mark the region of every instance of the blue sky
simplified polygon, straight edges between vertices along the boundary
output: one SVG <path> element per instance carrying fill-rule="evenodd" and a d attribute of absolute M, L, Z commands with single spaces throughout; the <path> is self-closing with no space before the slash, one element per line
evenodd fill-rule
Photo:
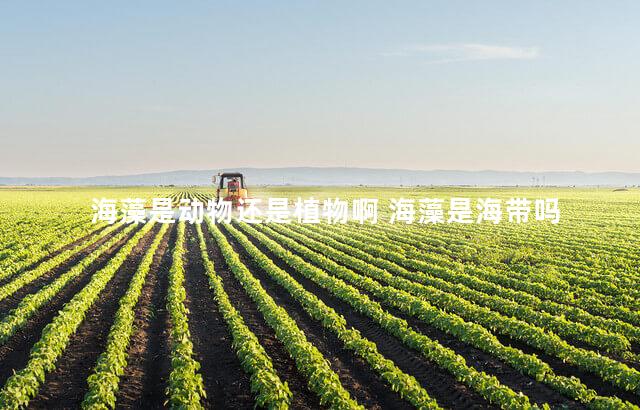
<path fill-rule="evenodd" d="M 361 166 L 378 168 L 625 171 L 640 171 L 640 24 L 640 2 L 541 1 L 291 2 L 31 2 L 0 2 L 0 176 L 76 176 L 241 166 Z"/>

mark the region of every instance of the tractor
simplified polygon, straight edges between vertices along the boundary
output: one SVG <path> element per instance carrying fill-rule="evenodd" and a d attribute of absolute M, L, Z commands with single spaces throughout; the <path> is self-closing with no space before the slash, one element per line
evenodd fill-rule
<path fill-rule="evenodd" d="M 224 172 L 212 177 L 213 184 L 219 183 L 216 190 L 216 202 L 219 202 L 221 198 L 226 201 L 232 202 L 233 207 L 237 207 L 239 203 L 240 199 L 244 200 L 248 198 L 248 191 L 245 186 L 243 174 L 236 172 Z"/>

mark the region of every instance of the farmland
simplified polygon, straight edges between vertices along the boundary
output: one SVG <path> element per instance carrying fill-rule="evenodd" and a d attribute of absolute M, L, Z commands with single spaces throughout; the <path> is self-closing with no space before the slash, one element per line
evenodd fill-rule
<path fill-rule="evenodd" d="M 381 205 L 378 224 L 216 223 L 207 218 L 200 224 L 122 224 L 92 223 L 92 198 L 172 197 L 175 207 L 181 198 L 209 199 L 212 191 L 202 188 L 67 188 L 0 188 L 0 408 L 60 408 L 167 407 L 186 408 L 476 408 L 639 408 L 640 393 L 640 190 L 545 188 L 316 188 L 276 187 L 251 190 L 254 197 L 379 198 Z M 539 220 L 526 223 L 417 224 L 389 223 L 388 201 L 393 198 L 455 197 L 481 198 L 559 198 L 562 216 L 558 225 Z"/>

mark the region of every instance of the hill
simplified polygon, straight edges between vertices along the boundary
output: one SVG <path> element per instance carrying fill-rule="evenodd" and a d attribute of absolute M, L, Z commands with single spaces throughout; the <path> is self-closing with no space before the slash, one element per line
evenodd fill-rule
<path fill-rule="evenodd" d="M 394 186 L 402 185 L 509 186 L 553 185 L 558 186 L 626 186 L 640 185 L 640 173 L 606 172 L 591 173 L 574 171 L 538 172 L 515 172 L 486 170 L 478 171 L 444 170 L 412 170 L 390 169 L 354 168 L 288 167 L 290 168 L 235 168 L 228 171 L 238 171 L 244 173 L 249 183 L 255 185 L 361 185 Z M 131 175 L 80 177 L 0 177 L 0 184 L 5 185 L 183 185 L 211 185 L 211 176 L 223 170 L 187 170 Z"/>

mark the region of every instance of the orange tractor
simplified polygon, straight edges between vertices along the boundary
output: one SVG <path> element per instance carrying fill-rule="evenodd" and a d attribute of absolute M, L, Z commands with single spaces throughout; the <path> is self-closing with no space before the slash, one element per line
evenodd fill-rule
<path fill-rule="evenodd" d="M 231 201 L 234 207 L 238 206 L 240 199 L 244 200 L 248 198 L 248 191 L 245 185 L 243 174 L 237 172 L 233 173 L 227 172 L 225 173 L 220 173 L 211 179 L 214 184 L 218 183 L 216 191 L 216 202 L 220 201 L 221 198 L 226 201 Z"/>

